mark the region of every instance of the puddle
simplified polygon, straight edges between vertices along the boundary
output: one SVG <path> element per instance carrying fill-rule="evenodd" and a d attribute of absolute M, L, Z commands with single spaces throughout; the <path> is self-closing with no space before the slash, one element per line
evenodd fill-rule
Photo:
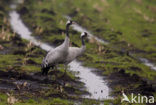
<path fill-rule="evenodd" d="M 0 80 L 0 90 L 13 90 L 17 89 L 17 86 L 19 86 L 23 88 L 24 89 L 28 89 L 28 88 L 32 90 L 38 90 L 45 89 L 49 89 L 49 87 L 45 86 L 42 84 L 42 85 L 39 83 L 31 81 L 25 80 L 14 80 L 8 79 L 2 78 L 4 79 L 0 78 L 3 80 Z M 24 85 L 25 83 L 25 87 Z"/>
<path fill-rule="evenodd" d="M 109 95 L 110 90 L 107 84 L 107 81 L 103 80 L 103 78 L 98 76 L 91 71 L 94 69 L 90 68 L 84 67 L 80 64 L 82 63 L 75 60 L 71 63 L 69 65 L 71 71 L 80 72 L 76 75 L 81 78 L 80 81 L 84 82 L 86 87 L 86 88 L 91 95 L 84 95 L 83 97 L 87 98 L 100 99 L 100 100 L 105 99 L 110 99 L 111 97 Z M 22 21 L 19 14 L 14 10 L 9 13 L 10 19 L 10 23 L 13 30 L 15 32 L 23 38 L 28 40 L 32 42 L 33 44 L 42 48 L 43 50 L 48 51 L 51 49 L 55 48 L 54 47 L 49 45 L 45 43 L 43 43 L 37 40 L 33 37 L 32 38 L 31 33 L 30 31 Z M 81 30 L 81 28 L 78 30 L 82 31 L 86 31 L 85 30 Z M 100 42 L 100 39 L 99 40 Z"/>
<path fill-rule="evenodd" d="M 1 80 L 0 82 L 0 90 L 12 90 L 16 89 L 16 86 L 13 84 L 5 83 L 7 82 L 3 83 Z"/>
<path fill-rule="evenodd" d="M 156 71 L 156 66 L 147 59 L 145 58 L 139 58 L 141 62 L 142 62 L 147 66 L 148 66 L 152 69 Z"/>
<path fill-rule="evenodd" d="M 36 82 L 25 80 L 19 80 L 14 82 L 12 82 L 16 85 L 22 85 L 26 84 L 25 88 L 26 87 L 29 87 L 31 89 L 49 89 L 49 87 L 44 86 L 40 86 L 42 85 Z"/>
<path fill-rule="evenodd" d="M 103 78 L 98 76 L 91 71 L 95 70 L 93 68 L 89 68 L 81 66 L 81 63 L 76 61 L 76 60 L 72 62 L 69 65 L 71 70 L 76 72 L 80 72 L 76 75 L 80 77 L 81 77 L 81 81 L 85 83 L 85 85 L 87 88 L 87 90 L 93 95 L 83 96 L 86 98 L 101 99 L 109 99 L 112 97 L 109 97 L 109 91 L 110 91 L 107 85 L 107 82 L 103 80 Z"/>
<path fill-rule="evenodd" d="M 21 85 L 23 89 L 28 89 L 28 88 L 32 90 L 37 90 L 35 89 L 39 90 L 44 89 L 49 89 L 49 87 L 45 86 L 47 85 L 43 83 L 44 80 L 33 78 L 36 77 L 41 78 L 40 76 L 25 74 L 27 73 L 21 73 L 13 71 L 9 71 L 5 72 L 4 71 L 0 71 L 0 90 L 17 90 L 17 85 L 21 87 Z M 25 85 L 23 88 L 24 83 Z M 51 82 L 48 83 L 51 84 Z"/>

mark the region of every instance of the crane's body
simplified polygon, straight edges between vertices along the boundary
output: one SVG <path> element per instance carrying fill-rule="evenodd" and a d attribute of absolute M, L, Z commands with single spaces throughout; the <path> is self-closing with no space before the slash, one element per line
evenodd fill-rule
<path fill-rule="evenodd" d="M 81 34 L 81 37 L 82 45 L 79 49 L 79 47 L 69 47 L 68 54 L 66 59 L 64 63 L 67 65 L 68 64 L 78 57 L 79 56 L 83 54 L 85 52 L 86 48 L 84 41 L 84 39 L 87 35 L 88 34 L 84 32 L 84 33 Z"/>
<path fill-rule="evenodd" d="M 71 62 L 79 56 L 83 54 L 86 48 L 85 46 L 81 46 L 80 48 L 76 47 L 69 47 L 69 50 L 68 55 L 65 61 L 65 64 L 69 64 Z"/>
<path fill-rule="evenodd" d="M 68 53 L 70 39 L 69 38 L 69 32 L 68 34 L 69 27 L 72 23 L 72 21 L 68 21 L 66 27 L 66 37 L 63 43 L 59 46 L 54 49 L 50 50 L 47 54 L 45 58 L 43 60 L 41 65 L 42 69 L 42 75 L 47 75 L 48 71 L 49 71 L 50 67 L 53 67 L 58 64 L 62 63 L 66 60 Z"/>
<path fill-rule="evenodd" d="M 87 33 L 85 32 L 81 34 L 81 36 L 82 46 L 80 48 L 76 47 L 69 47 L 70 42 L 68 30 L 69 30 L 69 26 L 73 23 L 72 21 L 68 21 L 66 27 L 66 37 L 63 43 L 59 46 L 49 51 L 46 56 L 43 60 L 41 65 L 42 67 L 42 75 L 47 75 L 50 68 L 51 66 L 52 68 L 58 64 L 63 64 L 67 65 L 68 64 L 78 57 L 79 56 L 83 54 L 86 48 L 84 41 L 84 37 L 87 36 Z M 66 73 L 66 68 L 65 71 Z"/>
<path fill-rule="evenodd" d="M 62 45 L 59 46 L 54 49 L 50 50 L 45 58 L 45 61 L 46 59 L 50 67 L 51 66 L 52 66 L 59 63 L 63 63 L 67 57 L 68 53 L 69 45 L 69 38 L 67 37 Z"/>

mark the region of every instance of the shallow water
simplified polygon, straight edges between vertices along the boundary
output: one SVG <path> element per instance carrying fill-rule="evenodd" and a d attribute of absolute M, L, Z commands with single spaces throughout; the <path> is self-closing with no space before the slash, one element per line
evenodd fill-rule
<path fill-rule="evenodd" d="M 42 85 L 41 87 L 41 84 L 38 83 L 34 81 L 33 83 L 33 81 L 23 80 L 18 80 L 13 82 L 15 85 L 24 85 L 26 83 L 25 87 L 28 87 L 32 89 L 49 89 L 49 87 L 45 86 Z"/>
<path fill-rule="evenodd" d="M 80 81 L 84 82 L 87 90 L 92 94 L 90 95 L 85 95 L 82 97 L 97 99 L 107 99 L 112 98 L 109 95 L 110 90 L 107 84 L 107 81 L 103 80 L 103 78 L 98 76 L 91 71 L 94 69 L 90 68 L 84 67 L 80 64 L 82 63 L 75 60 L 71 63 L 69 65 L 71 71 L 80 72 L 76 75 L 81 78 Z M 32 42 L 33 44 L 42 48 L 43 50 L 48 51 L 51 49 L 53 49 L 53 46 L 51 46 L 45 43 L 43 43 L 39 41 L 32 36 L 31 35 L 32 33 L 30 31 L 22 21 L 19 14 L 14 10 L 9 13 L 10 19 L 10 23 L 13 30 L 15 32 L 23 38 L 28 40 Z"/>
<path fill-rule="evenodd" d="M 8 84 L 0 83 L 0 90 L 12 90 L 16 89 L 16 86 L 11 84 Z"/>
<path fill-rule="evenodd" d="M 148 66 L 152 69 L 156 71 L 156 66 L 147 59 L 145 58 L 139 58 L 141 62 L 142 62 L 147 66 Z"/>
<path fill-rule="evenodd" d="M 33 90 L 40 89 L 49 89 L 49 87 L 46 87 L 48 86 L 42 84 L 42 87 L 41 84 L 34 81 L 33 83 L 33 81 L 23 80 L 14 80 L 3 78 L 1 78 L 0 85 L 0 90 L 13 90 L 17 89 L 17 85 L 20 86 L 22 86 L 24 88 L 28 88 L 29 87 L 31 89 L 35 89 Z M 24 85 L 25 83 L 25 87 Z"/>
<path fill-rule="evenodd" d="M 86 89 L 93 95 L 89 96 L 89 95 L 83 97 L 89 98 L 100 99 L 106 98 L 105 99 L 109 98 L 108 99 L 112 97 L 109 97 L 109 91 L 110 91 L 107 85 L 107 82 L 103 80 L 103 78 L 99 76 L 98 76 L 91 71 L 95 70 L 93 68 L 89 68 L 81 66 L 81 63 L 76 61 L 74 61 L 69 64 L 71 70 L 73 71 L 80 72 L 76 75 L 80 77 L 81 77 L 81 81 L 86 84 L 84 85 L 88 88 Z"/>
<path fill-rule="evenodd" d="M 13 30 L 14 31 L 18 34 L 23 38 L 30 41 L 34 44 L 40 47 L 44 50 L 49 51 L 49 49 L 54 48 L 52 47 L 47 44 L 41 42 L 37 40 L 33 37 L 30 35 L 32 34 L 29 30 L 29 29 L 25 27 L 27 26 L 25 26 L 20 18 L 19 14 L 15 11 L 12 11 L 9 13 L 11 26 Z"/>

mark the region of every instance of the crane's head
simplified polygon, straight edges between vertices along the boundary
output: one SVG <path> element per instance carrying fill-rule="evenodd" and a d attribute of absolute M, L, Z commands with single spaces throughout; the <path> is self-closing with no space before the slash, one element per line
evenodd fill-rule
<path fill-rule="evenodd" d="M 122 90 L 121 92 L 123 95 L 124 91 L 124 90 Z"/>
<path fill-rule="evenodd" d="M 75 23 L 76 22 L 71 21 L 73 20 L 68 20 L 66 24 L 67 25 L 71 25 Z"/>
<path fill-rule="evenodd" d="M 88 35 L 88 33 L 87 32 L 84 32 L 81 34 L 81 38 L 87 37 Z"/>

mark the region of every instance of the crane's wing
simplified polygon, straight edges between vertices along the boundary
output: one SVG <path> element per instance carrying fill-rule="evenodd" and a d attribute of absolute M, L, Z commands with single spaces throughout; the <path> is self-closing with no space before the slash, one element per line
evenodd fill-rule
<path fill-rule="evenodd" d="M 85 49 L 86 48 L 80 47 L 81 48 L 77 47 L 69 47 L 69 51 L 68 54 L 71 58 L 72 55 L 72 57 L 76 57 L 82 55 L 84 53 Z"/>
<path fill-rule="evenodd" d="M 63 51 L 62 53 L 61 49 L 55 49 L 51 51 L 47 54 L 47 55 L 45 59 L 45 63 L 46 61 L 50 67 L 51 66 L 62 61 L 63 61 L 64 56 L 63 55 Z"/>
<path fill-rule="evenodd" d="M 49 50 L 46 56 L 47 57 L 51 56 L 55 54 L 55 52 L 59 52 L 58 51 L 63 48 L 60 47 L 62 47 L 61 45 L 53 49 L 50 49 L 50 52 Z"/>
<path fill-rule="evenodd" d="M 76 60 L 77 55 L 78 57 L 81 51 L 81 48 L 75 47 L 69 47 L 68 55 L 65 61 L 66 64 L 67 62 L 67 64 L 74 60 L 75 58 Z"/>
<path fill-rule="evenodd" d="M 55 49 L 50 49 L 52 50 L 48 51 L 47 55 L 43 58 L 41 66 L 43 68 L 45 68 L 49 66 L 49 57 L 54 55 Z"/>
<path fill-rule="evenodd" d="M 65 56 L 68 54 L 63 52 L 65 51 L 63 50 L 64 46 L 62 45 L 59 46 L 54 49 L 51 49 L 47 54 L 44 60 L 43 59 L 43 64 L 47 64 L 47 66 L 51 66 L 64 61 L 65 60 Z"/>

